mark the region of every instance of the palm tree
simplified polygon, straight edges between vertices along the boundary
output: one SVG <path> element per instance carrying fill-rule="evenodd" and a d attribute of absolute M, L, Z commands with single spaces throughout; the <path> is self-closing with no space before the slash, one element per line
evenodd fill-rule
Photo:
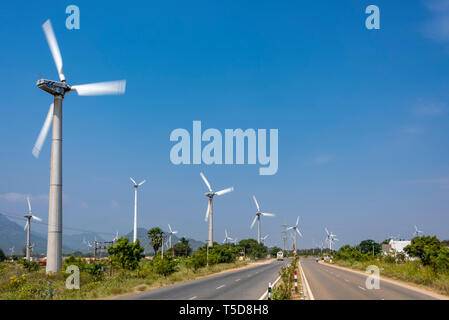
<path fill-rule="evenodd" d="M 157 254 L 159 249 L 162 245 L 163 241 L 164 233 L 161 228 L 157 227 L 153 227 L 155 228 L 150 229 L 147 234 L 150 241 L 150 245 L 151 245 L 155 253 L 156 254 Z"/>

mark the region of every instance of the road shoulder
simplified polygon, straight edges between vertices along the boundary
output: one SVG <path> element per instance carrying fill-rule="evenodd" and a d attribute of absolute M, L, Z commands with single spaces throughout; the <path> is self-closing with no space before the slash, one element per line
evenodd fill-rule
<path fill-rule="evenodd" d="M 416 284 L 403 281 L 384 276 L 379 277 L 383 281 L 411 290 L 430 296 L 436 299 L 443 300 L 449 300 L 449 297 L 432 291 L 427 288 L 420 286 Z M 368 277 L 368 274 L 359 270 L 354 269 L 346 267 L 338 266 L 333 264 L 327 263 L 320 261 L 321 264 L 335 268 L 347 271 Z"/>

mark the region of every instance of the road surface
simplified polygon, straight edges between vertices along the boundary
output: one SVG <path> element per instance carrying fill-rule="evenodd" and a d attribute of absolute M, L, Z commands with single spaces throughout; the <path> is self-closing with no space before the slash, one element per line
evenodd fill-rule
<path fill-rule="evenodd" d="M 367 289 L 365 283 L 368 275 L 364 276 L 353 272 L 335 268 L 321 263 L 317 263 L 313 257 L 300 260 L 305 275 L 313 295 L 316 300 L 427 300 L 435 298 L 426 294 L 394 284 L 390 282 L 380 280 L 380 289 Z"/>
<path fill-rule="evenodd" d="M 284 266 L 291 262 L 291 259 L 284 259 L 284 261 L 274 261 L 269 263 L 247 268 L 223 273 L 199 279 L 141 293 L 127 296 L 121 299 L 154 299 L 187 300 L 257 300 L 266 292 L 269 282 L 273 282 L 278 278 L 278 274 L 281 266 Z"/>

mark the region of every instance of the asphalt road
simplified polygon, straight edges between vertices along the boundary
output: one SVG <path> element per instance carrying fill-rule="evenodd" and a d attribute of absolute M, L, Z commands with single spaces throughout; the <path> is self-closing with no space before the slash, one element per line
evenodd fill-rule
<path fill-rule="evenodd" d="M 274 282 L 278 275 L 280 267 L 290 263 L 292 259 L 284 259 L 284 261 L 274 261 L 270 263 L 233 271 L 223 273 L 158 289 L 124 297 L 123 299 L 135 299 L 140 300 L 142 299 L 179 300 L 257 300 L 264 294 L 267 289 L 269 282 Z"/>
<path fill-rule="evenodd" d="M 317 263 L 314 258 L 309 258 L 305 259 L 301 259 L 301 264 L 313 295 L 316 300 L 431 300 L 435 298 L 420 292 L 410 289 L 385 281 L 380 280 L 380 289 L 367 289 L 365 283 L 368 275 L 363 275 L 325 265 L 326 264 Z"/>

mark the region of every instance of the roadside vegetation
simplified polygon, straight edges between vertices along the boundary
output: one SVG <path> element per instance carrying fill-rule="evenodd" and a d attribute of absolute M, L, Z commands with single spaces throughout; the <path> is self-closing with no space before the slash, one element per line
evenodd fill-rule
<path fill-rule="evenodd" d="M 282 267 L 279 273 L 280 279 L 279 283 L 272 289 L 272 293 L 271 300 L 284 300 L 299 299 L 299 293 L 295 292 L 294 281 L 294 275 L 298 270 L 297 265 L 298 267 L 298 258 L 297 256 L 292 259 L 292 261 L 287 267 Z M 298 292 L 300 284 L 298 281 Z"/>
<path fill-rule="evenodd" d="M 176 283 L 195 279 L 226 270 L 245 266 L 252 260 L 266 258 L 268 250 L 265 246 L 252 239 L 243 240 L 236 244 L 221 244 L 215 243 L 210 249 L 205 245 L 193 253 L 187 239 L 183 238 L 173 246 L 173 250 L 164 251 L 162 257 L 162 235 L 156 227 L 148 232 L 149 242 L 156 253 L 151 257 L 143 257 L 144 249 L 137 240 L 134 244 L 126 238 L 119 238 L 114 245 L 108 248 L 108 257 L 98 261 L 89 263 L 81 257 L 70 256 L 63 261 L 63 270 L 54 274 L 46 274 L 45 267 L 36 262 L 29 262 L 23 259 L 14 262 L 6 261 L 0 261 L 0 299 L 86 299 L 109 298 L 117 296 L 140 292 Z M 66 280 L 71 274 L 65 272 L 66 268 L 73 265 L 78 266 L 80 273 L 80 289 L 67 289 Z"/>
<path fill-rule="evenodd" d="M 339 265 L 365 271 L 369 265 L 375 265 L 379 267 L 381 276 L 384 276 L 399 280 L 410 282 L 427 287 L 427 288 L 442 294 L 449 295 L 449 248 L 446 241 L 441 242 L 436 236 L 423 236 L 413 238 L 410 245 L 404 248 L 404 252 L 391 252 L 387 254 L 382 254 L 381 245 L 371 240 L 362 241 L 358 246 L 352 247 L 348 245 L 343 246 L 337 251 L 333 252 L 333 262 Z M 388 243 L 387 239 L 384 243 Z"/>

